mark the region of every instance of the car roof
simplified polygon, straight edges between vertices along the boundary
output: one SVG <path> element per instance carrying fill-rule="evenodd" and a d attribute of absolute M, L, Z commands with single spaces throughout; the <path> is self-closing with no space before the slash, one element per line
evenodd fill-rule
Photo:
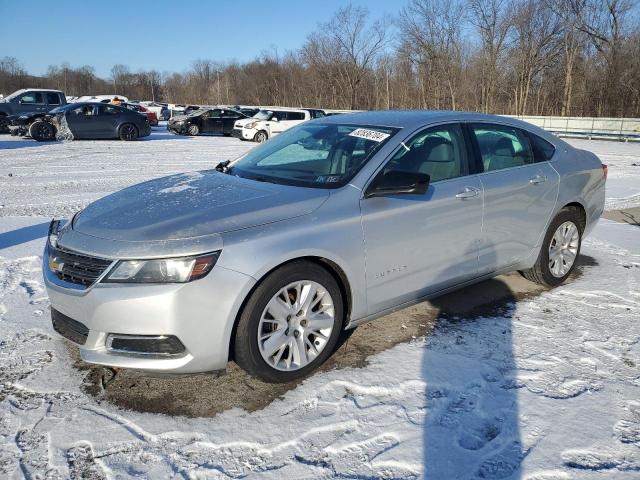
<path fill-rule="evenodd" d="M 59 93 L 63 93 L 59 90 L 50 89 L 38 88 L 23 88 L 13 92 L 13 94 L 17 94 L 22 93 L 29 91 L 50 92 Z"/>
<path fill-rule="evenodd" d="M 428 110 L 385 110 L 383 111 L 368 111 L 353 113 L 348 113 L 330 116 L 315 120 L 316 122 L 342 124 L 349 124 L 372 125 L 411 129 L 436 123 L 449 121 L 480 122 L 490 122 L 509 125 L 534 132 L 546 138 L 552 135 L 530 123 L 509 117 L 475 112 Z"/>

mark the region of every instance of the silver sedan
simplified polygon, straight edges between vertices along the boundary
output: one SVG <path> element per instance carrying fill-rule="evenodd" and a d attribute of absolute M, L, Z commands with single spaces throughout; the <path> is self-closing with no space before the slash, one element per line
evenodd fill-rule
<path fill-rule="evenodd" d="M 583 237 L 593 228 L 603 211 L 607 170 L 594 154 L 575 149 L 563 141 L 527 123 L 496 116 L 454 112 L 387 111 L 334 116 L 304 123 L 261 145 L 235 161 L 221 163 L 213 170 L 170 176 L 135 185 L 98 200 L 69 220 L 52 222 L 44 256 L 44 276 L 51 302 L 53 327 L 80 346 L 81 357 L 87 362 L 159 372 L 186 373 L 224 369 L 229 359 L 264 381 L 285 382 L 308 374 L 329 358 L 341 335 L 360 324 L 412 304 L 508 271 L 520 271 L 526 278 L 552 287 L 561 284 L 572 273 Z"/>

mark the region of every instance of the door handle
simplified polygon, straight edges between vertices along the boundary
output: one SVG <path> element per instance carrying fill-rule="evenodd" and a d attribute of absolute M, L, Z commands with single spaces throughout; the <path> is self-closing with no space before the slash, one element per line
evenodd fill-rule
<path fill-rule="evenodd" d="M 479 190 L 473 187 L 465 187 L 463 191 L 457 193 L 455 197 L 458 199 L 462 199 L 462 200 L 475 197 L 479 195 Z"/>
<path fill-rule="evenodd" d="M 534 185 L 543 183 L 547 180 L 546 176 L 540 175 L 536 175 L 529 180 L 529 183 L 534 184 Z"/>

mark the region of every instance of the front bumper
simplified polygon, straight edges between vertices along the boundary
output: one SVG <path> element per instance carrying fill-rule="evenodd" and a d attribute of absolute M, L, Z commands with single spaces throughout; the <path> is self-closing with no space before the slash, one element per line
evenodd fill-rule
<path fill-rule="evenodd" d="M 255 133 L 256 133 L 254 129 L 236 128 L 235 127 L 232 131 L 232 136 L 236 138 L 238 138 L 242 140 L 253 140 Z"/>
<path fill-rule="evenodd" d="M 174 124 L 168 123 L 167 126 L 167 130 L 173 133 L 180 134 L 184 134 L 186 130 L 186 128 L 184 124 Z"/>
<path fill-rule="evenodd" d="M 48 253 L 45 249 L 43 265 L 44 278 L 52 309 L 86 327 L 86 341 L 79 346 L 81 358 L 86 362 L 117 367 L 169 373 L 193 373 L 225 369 L 229 354 L 229 343 L 234 322 L 242 302 L 255 283 L 252 277 L 217 266 L 204 278 L 190 283 L 153 285 L 119 284 L 103 284 L 98 282 L 86 289 L 71 285 L 59 279 L 48 268 Z M 166 357 L 118 352 L 109 349 L 109 334 L 140 336 L 175 336 L 184 346 L 184 352 Z"/>

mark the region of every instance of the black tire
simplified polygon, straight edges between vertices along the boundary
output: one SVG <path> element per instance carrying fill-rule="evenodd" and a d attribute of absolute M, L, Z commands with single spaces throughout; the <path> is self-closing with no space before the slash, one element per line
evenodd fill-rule
<path fill-rule="evenodd" d="M 118 131 L 118 135 L 121 140 L 126 141 L 133 141 L 137 139 L 139 134 L 137 128 L 134 124 L 128 123 L 124 123 L 126 124 L 121 125 Z"/>
<path fill-rule="evenodd" d="M 192 124 L 188 126 L 186 131 L 188 135 L 192 136 L 196 136 L 199 135 L 200 131 L 198 125 Z"/>
<path fill-rule="evenodd" d="M 331 356 L 342 333 L 344 322 L 344 309 L 341 291 L 334 277 L 320 265 L 306 261 L 294 261 L 278 269 L 267 276 L 251 294 L 241 313 L 236 330 L 233 348 L 235 362 L 248 373 L 253 376 L 270 383 L 286 383 L 304 377 L 320 366 Z M 258 342 L 258 330 L 261 316 L 267 304 L 280 289 L 293 282 L 301 280 L 310 280 L 321 284 L 331 296 L 334 303 L 334 323 L 332 331 L 323 350 L 319 353 L 317 357 L 304 367 L 293 371 L 283 371 L 275 369 L 266 362 L 260 352 Z"/>
<path fill-rule="evenodd" d="M 585 228 L 583 217 L 577 208 L 571 207 L 564 207 L 551 222 L 545 235 L 541 249 L 535 264 L 532 268 L 520 271 L 520 274 L 525 278 L 535 283 L 550 287 L 554 287 L 563 283 L 571 274 L 576 266 L 577 260 L 580 254 L 582 237 Z M 549 255 L 549 250 L 556 230 L 566 222 L 572 222 L 577 228 L 579 238 L 576 257 L 569 270 L 563 276 L 556 276 L 552 274 L 550 266 Z"/>
<path fill-rule="evenodd" d="M 231 136 L 231 133 L 229 132 L 223 132 L 223 134 L 226 138 L 227 137 Z"/>
<path fill-rule="evenodd" d="M 46 121 L 42 120 L 37 120 L 29 126 L 29 134 L 31 137 L 33 139 L 40 142 L 51 141 L 55 140 L 56 136 L 56 130 L 54 126 L 50 123 Z"/>
<path fill-rule="evenodd" d="M 9 131 L 9 122 L 6 116 L 7 115 L 0 115 L 0 133 L 8 133 Z"/>
<path fill-rule="evenodd" d="M 268 135 L 266 131 L 260 130 L 262 131 L 257 132 L 254 137 L 254 141 L 258 143 L 262 143 L 268 140 Z"/>

